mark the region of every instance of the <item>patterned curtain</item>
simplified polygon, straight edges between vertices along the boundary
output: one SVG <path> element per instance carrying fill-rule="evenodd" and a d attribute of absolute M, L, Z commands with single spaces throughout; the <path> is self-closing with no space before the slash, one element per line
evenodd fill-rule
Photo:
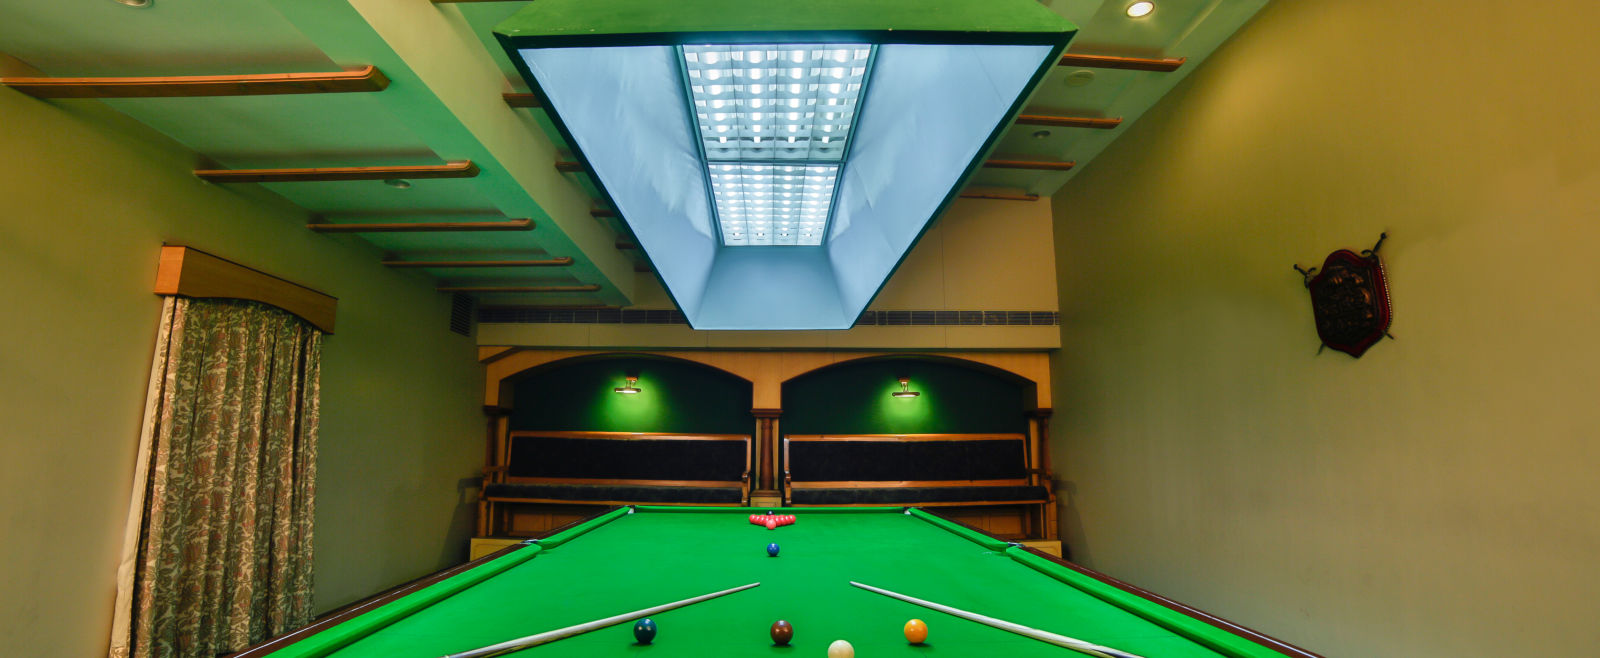
<path fill-rule="evenodd" d="M 166 298 L 149 388 L 119 580 L 110 656 L 114 658 L 210 657 L 238 650 L 309 623 L 312 609 L 312 524 L 318 409 L 321 332 L 292 314 L 254 301 Z"/>

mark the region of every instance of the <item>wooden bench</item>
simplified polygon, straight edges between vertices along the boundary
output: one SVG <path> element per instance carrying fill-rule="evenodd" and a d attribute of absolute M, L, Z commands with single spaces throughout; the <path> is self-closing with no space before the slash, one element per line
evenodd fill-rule
<path fill-rule="evenodd" d="M 1030 509 L 1027 535 L 1042 536 L 1054 514 L 1053 482 L 1049 471 L 1030 467 L 1027 437 L 1021 434 L 909 434 L 901 435 L 787 435 L 783 441 L 783 486 L 786 505 L 854 506 L 892 505 L 958 507 L 1010 506 Z"/>
<path fill-rule="evenodd" d="M 508 436 L 503 463 L 487 466 L 480 501 L 480 534 L 517 534 L 505 515 L 517 504 L 574 505 L 614 505 L 637 504 L 739 506 L 748 504 L 751 437 L 747 435 L 550 431 L 514 431 Z"/>

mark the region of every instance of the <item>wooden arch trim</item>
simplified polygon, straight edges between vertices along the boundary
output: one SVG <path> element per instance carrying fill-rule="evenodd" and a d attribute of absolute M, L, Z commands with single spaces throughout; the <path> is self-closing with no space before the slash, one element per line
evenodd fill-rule
<path fill-rule="evenodd" d="M 753 390 L 757 385 L 748 373 L 726 367 L 710 360 L 694 358 L 695 352 L 656 352 L 637 350 L 537 350 L 514 348 L 492 352 L 492 356 L 483 356 L 487 348 L 480 347 L 480 362 L 486 366 L 486 406 L 505 406 L 510 400 L 510 383 L 531 371 L 586 361 L 623 358 L 638 358 L 685 362 L 710 369 L 751 384 Z"/>
<path fill-rule="evenodd" d="M 187 246 L 162 246 L 154 292 L 159 295 L 174 295 L 197 298 L 219 298 L 242 299 L 264 303 L 291 312 L 329 335 L 334 331 L 337 299 L 324 293 Z"/>
<path fill-rule="evenodd" d="M 804 351 L 724 351 L 668 350 L 664 351 L 564 350 L 483 346 L 480 350 L 480 361 L 486 367 L 485 405 L 500 406 L 505 382 L 528 370 L 573 358 L 603 356 L 631 356 L 664 357 L 695 362 L 753 382 L 753 407 L 781 409 L 781 383 L 816 369 L 858 360 L 891 356 L 963 361 L 1004 371 L 1035 384 L 1036 408 L 1052 407 L 1051 383 L 1048 354 L 1044 352 L 976 352 Z"/>
<path fill-rule="evenodd" d="M 805 370 L 788 372 L 778 385 L 781 391 L 782 385 L 821 370 L 863 362 L 892 358 L 958 365 L 991 375 L 1015 378 L 1035 388 L 1034 399 L 1035 409 L 1048 408 L 1052 405 L 1051 398 L 1048 356 L 1043 353 L 951 353 L 929 352 L 882 352 L 878 353 L 864 353 L 832 362 L 819 364 Z"/>

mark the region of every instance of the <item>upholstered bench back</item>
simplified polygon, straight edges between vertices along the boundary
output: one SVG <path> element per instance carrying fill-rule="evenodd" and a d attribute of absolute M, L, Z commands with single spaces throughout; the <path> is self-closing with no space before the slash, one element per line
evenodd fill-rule
<path fill-rule="evenodd" d="M 892 437 L 859 436 L 791 437 L 786 448 L 790 474 L 794 481 L 822 482 L 831 481 L 914 481 L 1023 480 L 1027 477 L 1025 440 L 1021 435 L 905 435 Z"/>
<path fill-rule="evenodd" d="M 701 436 L 597 433 L 593 436 L 579 436 L 575 433 L 533 433 L 513 432 L 510 439 L 507 477 L 511 483 L 526 478 L 625 480 L 705 481 L 725 482 L 737 486 L 748 468 L 750 438 L 743 436 Z"/>
<path fill-rule="evenodd" d="M 649 503 L 739 505 L 747 501 L 751 437 L 739 435 L 682 435 L 606 432 L 511 432 L 505 465 L 485 487 L 486 499 L 505 502 L 552 502 L 613 504 Z"/>

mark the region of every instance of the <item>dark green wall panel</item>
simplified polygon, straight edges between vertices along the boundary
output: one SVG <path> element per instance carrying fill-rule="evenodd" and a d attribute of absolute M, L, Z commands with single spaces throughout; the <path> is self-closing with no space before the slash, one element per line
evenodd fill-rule
<path fill-rule="evenodd" d="M 511 430 L 675 432 L 753 435 L 752 388 L 748 381 L 711 368 L 682 361 L 638 358 L 607 358 L 582 360 L 539 369 L 513 384 Z M 614 392 L 628 374 L 638 374 L 640 393 L 628 396 Z"/>
<path fill-rule="evenodd" d="M 783 385 L 783 434 L 829 434 L 850 433 L 891 434 L 914 433 L 1027 433 L 1026 410 L 1030 408 L 1034 390 L 1031 384 L 1014 377 L 942 361 L 891 359 L 848 363 L 819 370 L 797 378 Z M 911 389 L 921 393 L 917 398 L 893 398 L 890 393 L 899 389 L 898 377 L 909 376 Z"/>

